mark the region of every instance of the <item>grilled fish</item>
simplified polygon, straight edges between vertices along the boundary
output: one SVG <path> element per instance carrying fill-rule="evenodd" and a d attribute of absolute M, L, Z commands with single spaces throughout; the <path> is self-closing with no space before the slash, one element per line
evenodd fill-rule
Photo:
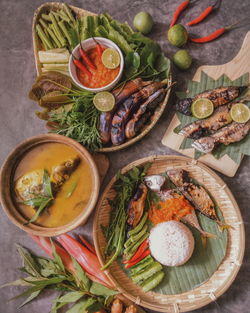
<path fill-rule="evenodd" d="M 226 104 L 238 97 L 247 87 L 248 86 L 230 86 L 228 87 L 220 87 L 212 90 L 208 90 L 201 93 L 191 98 L 180 99 L 176 104 L 176 110 L 186 115 L 192 115 L 191 108 L 192 102 L 200 98 L 206 98 L 212 101 L 214 105 L 215 108 L 222 105 Z"/>
<path fill-rule="evenodd" d="M 131 200 L 130 201 L 128 207 L 128 218 L 127 223 L 134 228 L 139 222 L 143 214 L 144 210 L 145 203 L 147 195 L 148 190 L 145 184 L 141 183 L 143 184 L 140 184 L 135 194 Z"/>
<path fill-rule="evenodd" d="M 221 128 L 232 122 L 232 117 L 231 119 L 230 111 L 232 104 L 228 104 L 217 108 L 212 116 L 206 119 L 200 120 L 198 120 L 184 127 L 179 133 L 181 135 L 185 137 L 194 139 L 198 139 L 211 133 L 216 131 Z"/>
<path fill-rule="evenodd" d="M 125 129 L 125 133 L 127 138 L 132 138 L 138 133 L 148 120 L 153 113 L 155 109 L 163 99 L 165 94 L 165 92 L 164 88 L 162 88 L 151 95 L 150 95 L 146 101 L 142 103 L 136 113 L 135 113 L 127 124 Z"/>
<path fill-rule="evenodd" d="M 21 200 L 25 201 L 34 198 L 34 194 L 44 194 L 43 185 L 43 181 L 44 169 L 38 169 L 25 174 L 18 179 L 15 184 L 15 191 L 17 195 Z M 65 181 L 69 179 L 70 174 L 74 171 L 80 162 L 80 157 L 76 157 L 68 160 L 57 166 L 53 167 L 50 177 L 52 184 L 52 189 L 54 194 L 59 191 L 60 188 Z"/>
<path fill-rule="evenodd" d="M 153 191 L 160 191 L 161 188 L 165 182 L 166 178 L 160 175 L 147 175 L 149 176 L 145 176 L 144 180 L 149 189 L 151 189 Z"/>
<path fill-rule="evenodd" d="M 125 127 L 126 123 L 131 115 L 136 111 L 143 101 L 158 90 L 164 87 L 168 82 L 153 82 L 153 83 L 143 88 L 137 92 L 133 94 L 122 103 L 112 119 L 111 140 L 114 145 L 118 145 L 122 144 L 125 140 Z"/>
<path fill-rule="evenodd" d="M 181 169 L 167 170 L 167 174 L 170 179 L 189 201 L 194 205 L 195 209 L 199 210 L 201 213 L 220 224 L 222 224 L 217 216 L 215 209 L 215 205 L 209 195 L 203 187 L 195 184 L 190 181 L 189 173 L 186 171 Z"/>
<path fill-rule="evenodd" d="M 204 153 L 208 153 L 212 151 L 217 145 L 221 143 L 227 145 L 231 144 L 232 143 L 241 141 L 248 133 L 250 128 L 250 121 L 246 122 L 248 123 L 238 123 L 234 122 L 227 126 L 221 129 L 215 133 L 208 137 L 203 137 L 193 142 L 192 146 L 196 149 Z"/>
<path fill-rule="evenodd" d="M 215 238 L 216 236 L 210 233 L 204 231 L 201 227 L 198 220 L 194 209 L 191 213 L 186 215 L 181 218 L 181 221 L 190 225 L 195 228 L 200 232 L 203 237 L 211 238 Z M 173 198 L 178 198 L 181 196 L 174 190 L 169 189 L 171 190 L 158 191 L 157 194 L 161 200 L 165 201 L 165 200 Z"/>
<path fill-rule="evenodd" d="M 102 112 L 100 115 L 99 128 L 101 139 L 103 144 L 105 144 L 109 143 L 111 136 L 111 125 L 113 116 L 115 112 L 119 106 L 124 100 L 137 91 L 148 85 L 149 85 L 153 82 L 151 81 L 144 81 L 140 78 L 136 78 L 136 79 L 130 81 L 125 84 L 124 88 L 118 87 L 120 88 L 117 88 L 112 92 L 115 97 L 116 102 L 115 106 L 113 110 L 109 112 Z"/>

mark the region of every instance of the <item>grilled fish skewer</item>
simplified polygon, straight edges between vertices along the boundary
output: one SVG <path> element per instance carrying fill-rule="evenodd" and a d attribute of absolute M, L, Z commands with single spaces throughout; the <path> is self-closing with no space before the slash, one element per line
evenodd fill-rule
<path fill-rule="evenodd" d="M 205 98 L 211 100 L 213 103 L 215 108 L 222 105 L 226 104 L 237 98 L 247 87 L 248 86 L 230 86 L 228 87 L 220 87 L 212 90 L 208 90 L 201 93 L 191 98 L 187 98 L 178 100 L 176 104 L 176 110 L 186 115 L 192 115 L 191 108 L 192 103 L 197 99 L 201 98 Z"/>
<path fill-rule="evenodd" d="M 203 137 L 195 141 L 192 145 L 193 147 L 199 151 L 204 153 L 208 153 L 212 151 L 218 144 L 222 143 L 226 145 L 228 145 L 232 143 L 241 141 L 248 133 L 250 129 L 250 121 L 246 122 L 248 123 L 238 123 L 234 122 L 227 126 L 221 129 L 212 135 L 208 137 Z"/>
<path fill-rule="evenodd" d="M 198 120 L 184 127 L 179 133 L 181 135 L 185 137 L 194 139 L 198 139 L 211 133 L 216 131 L 232 122 L 232 119 L 230 114 L 230 110 L 233 103 L 231 104 L 225 105 L 220 107 L 215 110 L 214 114 L 210 117 L 202 120 Z"/>
<path fill-rule="evenodd" d="M 116 102 L 115 106 L 113 110 L 109 112 L 102 112 L 100 115 L 99 128 L 101 139 L 103 144 L 107 144 L 110 140 L 111 136 L 111 125 L 113 116 L 116 110 L 123 101 L 124 101 L 131 95 L 137 91 L 148 85 L 152 83 L 152 81 L 144 81 L 140 78 L 137 78 L 128 82 L 127 82 L 123 88 L 120 87 L 116 89 L 112 92 L 115 97 L 116 101 Z"/>

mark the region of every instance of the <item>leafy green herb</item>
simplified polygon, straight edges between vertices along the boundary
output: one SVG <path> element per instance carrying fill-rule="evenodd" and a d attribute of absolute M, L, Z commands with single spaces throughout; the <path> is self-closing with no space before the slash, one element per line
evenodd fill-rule
<path fill-rule="evenodd" d="M 86 310 L 89 312 L 95 312 L 103 309 L 107 309 L 110 304 L 110 301 L 117 292 L 102 285 L 91 281 L 76 260 L 72 259 L 76 272 L 74 275 L 66 270 L 63 265 L 60 257 L 56 252 L 53 244 L 52 247 L 54 260 L 36 256 L 26 249 L 17 244 L 17 249 L 23 261 L 25 272 L 31 275 L 1 286 L 0 288 L 8 286 L 24 286 L 28 288 L 25 291 L 13 298 L 27 297 L 25 301 L 19 306 L 21 307 L 38 297 L 44 290 L 51 289 L 64 291 L 53 300 L 51 309 L 51 313 L 57 313 L 59 309 L 68 304 L 72 305 L 70 309 L 66 312 L 83 312 Z"/>
<path fill-rule="evenodd" d="M 53 199 L 52 187 L 49 175 L 47 170 L 44 170 L 43 179 L 43 193 L 39 194 L 35 194 L 35 197 L 28 200 L 21 202 L 26 205 L 32 206 L 36 208 L 36 212 L 30 220 L 23 225 L 26 225 L 35 222 L 39 216 L 40 216 L 44 209 L 51 205 L 52 202 L 54 198 Z"/>
<path fill-rule="evenodd" d="M 127 206 L 135 191 L 137 187 L 143 180 L 151 164 L 147 163 L 142 168 L 135 167 L 130 170 L 125 174 L 117 173 L 117 180 L 113 187 L 116 192 L 116 195 L 114 199 L 109 201 L 111 207 L 111 211 L 109 220 L 109 224 L 104 231 L 106 236 L 107 241 L 107 245 L 105 251 L 106 256 L 112 255 L 103 267 L 102 269 L 109 267 L 117 258 L 120 254 L 122 250 L 124 245 L 126 232 L 127 210 Z M 101 227 L 104 229 L 104 226 Z"/>
<path fill-rule="evenodd" d="M 78 180 L 76 180 L 72 182 L 67 191 L 66 194 L 65 198 L 67 198 L 71 197 L 71 196 L 75 190 L 77 186 L 78 182 Z"/>

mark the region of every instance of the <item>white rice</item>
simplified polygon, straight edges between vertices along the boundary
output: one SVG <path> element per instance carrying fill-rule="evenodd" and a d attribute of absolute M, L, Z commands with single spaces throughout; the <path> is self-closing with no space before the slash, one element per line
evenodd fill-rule
<path fill-rule="evenodd" d="M 175 221 L 168 221 L 156 225 L 151 231 L 149 238 L 149 247 L 152 254 L 155 259 L 162 264 L 166 266 L 178 266 L 183 264 L 187 262 L 191 256 L 193 252 L 194 248 L 194 239 L 192 234 L 190 230 L 183 223 Z"/>

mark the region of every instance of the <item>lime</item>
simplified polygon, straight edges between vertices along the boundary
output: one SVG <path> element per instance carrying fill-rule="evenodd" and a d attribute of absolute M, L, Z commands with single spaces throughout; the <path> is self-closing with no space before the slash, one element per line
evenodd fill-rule
<path fill-rule="evenodd" d="M 177 24 L 173 26 L 168 30 L 168 39 L 170 43 L 174 46 L 180 47 L 187 43 L 188 38 L 188 34 L 187 31 L 184 26 L 180 24 Z"/>
<path fill-rule="evenodd" d="M 106 68 L 110 69 L 114 69 L 118 67 L 120 64 L 120 56 L 117 50 L 111 48 L 106 48 L 102 54 L 102 62 Z"/>
<path fill-rule="evenodd" d="M 107 91 L 103 91 L 96 94 L 93 99 L 93 102 L 95 106 L 99 111 L 106 112 L 111 111 L 114 107 L 115 103 L 115 99 L 112 93 L 111 93 Z"/>
<path fill-rule="evenodd" d="M 191 111 L 194 117 L 201 119 L 205 118 L 209 116 L 213 113 L 214 109 L 214 106 L 212 101 L 206 98 L 198 98 L 192 103 L 191 107 Z"/>
<path fill-rule="evenodd" d="M 148 34 L 151 30 L 153 26 L 154 22 L 152 17 L 148 12 L 142 11 L 143 12 L 139 12 L 134 18 L 133 24 L 136 29 L 140 32 L 144 34 Z"/>
<path fill-rule="evenodd" d="M 237 103 L 233 105 L 230 111 L 230 114 L 232 118 L 235 122 L 242 123 L 246 123 L 250 118 L 250 110 L 248 106 L 243 103 Z"/>
<path fill-rule="evenodd" d="M 173 57 L 173 61 L 176 66 L 182 70 L 186 70 L 191 66 L 192 62 L 192 58 L 188 51 L 183 49 L 176 52 Z"/>

